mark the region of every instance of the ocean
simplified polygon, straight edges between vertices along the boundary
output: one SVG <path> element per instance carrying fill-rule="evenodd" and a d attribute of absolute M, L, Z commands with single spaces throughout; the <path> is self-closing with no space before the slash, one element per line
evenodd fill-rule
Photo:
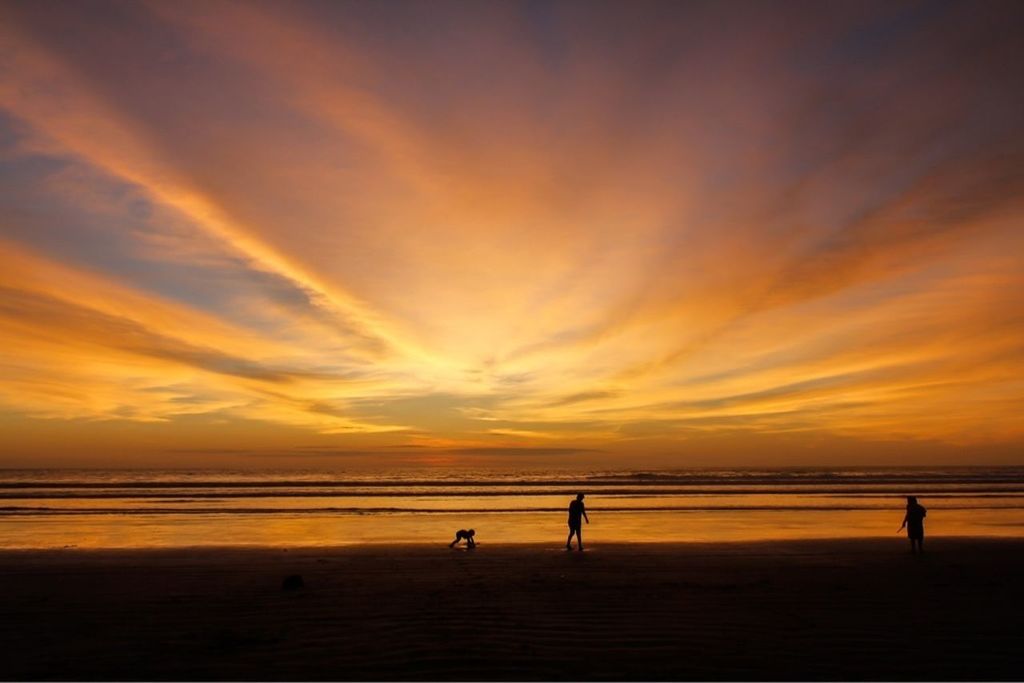
<path fill-rule="evenodd" d="M 1024 467 L 963 467 L 895 469 L 694 469 L 663 471 L 508 471 L 457 469 L 442 471 L 421 469 L 380 473 L 332 471 L 115 470 L 0 470 L 0 548 L 117 548 L 214 546 L 327 546 L 376 543 L 448 543 L 459 528 L 475 528 L 479 544 L 551 542 L 553 549 L 565 545 L 567 506 L 579 491 L 585 493 L 590 524 L 584 526 L 584 541 L 596 549 L 603 542 L 749 541 L 812 538 L 897 537 L 907 495 L 916 495 L 927 509 L 926 536 L 1024 536 Z"/>

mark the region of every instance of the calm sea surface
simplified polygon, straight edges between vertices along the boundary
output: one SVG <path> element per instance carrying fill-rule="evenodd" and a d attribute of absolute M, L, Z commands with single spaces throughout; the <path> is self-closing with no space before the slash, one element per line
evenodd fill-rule
<path fill-rule="evenodd" d="M 611 471 L 582 474 L 548 471 L 520 473 L 461 469 L 447 473 L 421 470 L 390 473 L 193 471 L 0 470 L 0 548 L 147 547 L 250 545 L 295 546 L 415 542 L 447 543 L 457 528 L 476 528 L 479 543 L 565 542 L 567 505 L 577 492 L 584 491 L 591 523 L 583 528 L 585 542 L 660 541 L 667 542 L 883 536 L 896 538 L 907 495 L 917 495 L 928 510 L 926 535 L 1024 536 L 1024 468 L 951 468 L 947 469 L 741 470 Z"/>

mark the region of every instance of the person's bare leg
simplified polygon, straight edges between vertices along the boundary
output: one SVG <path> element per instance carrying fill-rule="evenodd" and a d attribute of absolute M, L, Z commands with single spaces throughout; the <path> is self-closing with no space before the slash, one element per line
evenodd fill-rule
<path fill-rule="evenodd" d="M 566 546 L 567 549 L 571 550 L 572 547 L 571 544 L 574 532 L 574 530 L 570 528 L 569 534 L 567 539 Z"/>
<path fill-rule="evenodd" d="M 449 545 L 450 548 L 457 544 L 459 542 L 459 538 L 457 536 Z"/>
<path fill-rule="evenodd" d="M 583 552 L 582 530 L 581 528 L 577 530 L 578 550 Z"/>

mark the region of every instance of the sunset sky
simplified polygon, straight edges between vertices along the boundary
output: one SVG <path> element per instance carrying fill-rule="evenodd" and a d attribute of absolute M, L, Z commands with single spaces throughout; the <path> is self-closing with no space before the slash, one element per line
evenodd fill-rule
<path fill-rule="evenodd" d="M 638 465 L 1024 463 L 1024 3 L 620 2 L 208 2 L 2 2 L 0 16 L 0 466 L 343 466 L 354 463 Z"/>

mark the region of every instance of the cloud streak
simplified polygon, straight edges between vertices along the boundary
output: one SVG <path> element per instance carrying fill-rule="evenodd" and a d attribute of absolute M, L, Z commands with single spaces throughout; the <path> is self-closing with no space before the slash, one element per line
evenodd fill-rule
<path fill-rule="evenodd" d="M 203 419 L 244 434 L 320 435 L 328 451 L 393 454 L 398 445 L 445 455 L 607 453 L 626 458 L 656 450 L 686 461 L 699 440 L 717 434 L 716 452 L 746 458 L 756 440 L 795 434 L 841 440 L 844 451 L 823 458 L 857 459 L 856 444 L 932 442 L 1003 453 L 1022 439 L 1022 270 L 1024 51 L 1011 29 L 1024 16 L 1015 3 L 914 5 L 696 7 L 664 3 L 615 6 L 432 3 L 428 17 L 419 6 L 215 2 L 105 3 L 102 12 L 74 3 L 7 3 L 0 12 L 0 236 L 1 404 L 12 418 L 173 425 L 167 452 L 212 449 Z"/>

